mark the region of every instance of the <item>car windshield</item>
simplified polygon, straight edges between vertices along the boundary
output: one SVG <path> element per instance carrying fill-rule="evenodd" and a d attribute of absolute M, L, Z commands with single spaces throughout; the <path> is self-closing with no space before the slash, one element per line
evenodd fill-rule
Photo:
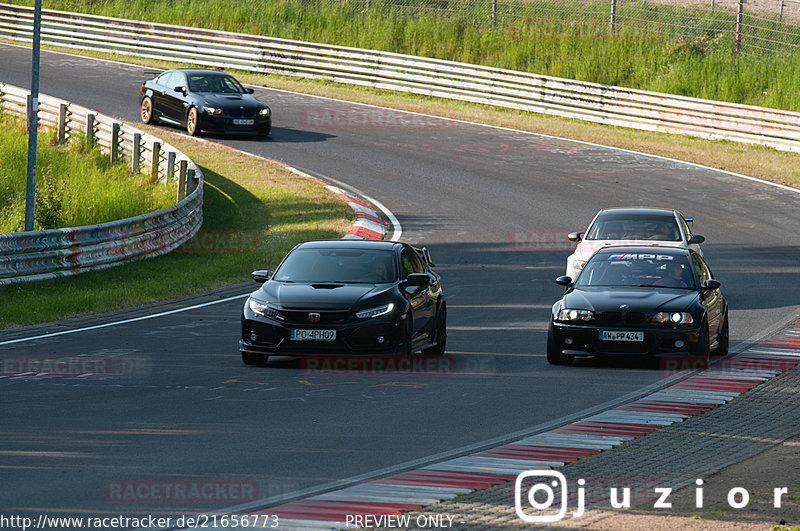
<path fill-rule="evenodd" d="M 234 78 L 228 75 L 206 74 L 187 74 L 189 91 L 194 92 L 227 93 L 241 94 L 246 92 L 240 83 Z"/>
<path fill-rule="evenodd" d="M 396 281 L 397 275 L 393 251 L 369 249 L 299 248 L 290 253 L 273 276 L 273 280 L 287 282 L 326 283 L 383 283 Z"/>
<path fill-rule="evenodd" d="M 680 255 L 636 252 L 632 253 L 598 253 L 590 259 L 575 282 L 575 287 L 613 286 L 628 287 L 663 287 L 685 289 L 695 289 L 695 281 L 690 262 L 687 256 Z"/>
<path fill-rule="evenodd" d="M 681 241 L 682 237 L 675 217 L 671 214 L 665 215 L 605 213 L 597 218 L 588 231 L 585 240 L 622 240 L 663 241 Z"/>

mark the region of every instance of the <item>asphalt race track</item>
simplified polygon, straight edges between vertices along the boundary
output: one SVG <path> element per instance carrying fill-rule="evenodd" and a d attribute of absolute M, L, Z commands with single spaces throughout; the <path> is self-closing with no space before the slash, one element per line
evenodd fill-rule
<path fill-rule="evenodd" d="M 198 513 L 276 497 L 450 451 L 555 421 L 657 384 L 664 376 L 660 371 L 625 363 L 590 363 L 574 367 L 548 366 L 544 354 L 548 310 L 562 291 L 552 280 L 564 271 L 567 248 L 531 245 L 529 241 L 583 229 L 599 207 L 637 205 L 674 207 L 695 218 L 694 231 L 707 237 L 704 252 L 730 303 L 732 346 L 766 330 L 795 312 L 800 295 L 800 277 L 797 228 L 800 223 L 800 194 L 683 163 L 552 138 L 259 88 L 255 95 L 272 107 L 274 128 L 270 140 L 214 138 L 219 142 L 349 184 L 381 202 L 399 218 L 406 242 L 428 246 L 443 278 L 449 306 L 449 352 L 444 361 L 407 374 L 319 374 L 292 358 L 272 358 L 267 368 L 243 366 L 237 348 L 241 298 L 186 311 L 81 332 L 12 343 L 7 341 L 66 329 L 57 325 L 0 333 L 0 356 L 87 355 L 110 362 L 113 369 L 105 378 L 0 378 L 0 468 L 0 511 L 4 514 L 62 514 L 89 515 Z M 40 91 L 125 119 L 138 122 L 138 90 L 143 77 L 140 68 L 43 51 Z M 71 323 L 71 328 L 139 317 L 246 293 L 248 287 Z M 0 81 L 26 88 L 30 83 L 30 49 L 0 44 Z M 191 488 L 200 484 L 215 487 L 199 500 L 156 495 L 157 489 Z"/>

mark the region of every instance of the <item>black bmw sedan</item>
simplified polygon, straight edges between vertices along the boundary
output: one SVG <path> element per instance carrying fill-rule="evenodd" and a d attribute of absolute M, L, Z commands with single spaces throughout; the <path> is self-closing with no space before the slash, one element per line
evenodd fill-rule
<path fill-rule="evenodd" d="M 728 306 L 720 290 L 720 282 L 714 279 L 704 259 L 695 250 L 675 247 L 636 246 L 632 247 L 605 247 L 594 254 L 574 281 L 569 277 L 559 277 L 555 282 L 566 287 L 564 297 L 553 305 L 547 340 L 547 360 L 553 364 L 571 364 L 575 358 L 603 355 L 664 356 L 696 356 L 707 361 L 709 355 L 726 355 L 728 348 Z"/>
<path fill-rule="evenodd" d="M 446 342 L 446 306 L 439 275 L 433 272 L 429 252 L 403 243 L 386 241 L 351 240 L 307 241 L 290 251 L 274 272 L 254 271 L 253 280 L 264 284 L 245 301 L 242 316 L 241 356 L 246 364 L 264 364 L 270 355 L 339 354 L 407 354 L 420 350 L 425 354 L 444 355 Z"/>
<path fill-rule="evenodd" d="M 199 69 L 172 69 L 160 73 L 153 79 L 146 81 L 141 85 L 139 98 L 141 120 L 145 123 L 163 122 L 185 128 L 190 135 L 196 136 L 202 131 L 217 133 L 244 133 L 267 136 L 271 129 L 271 109 L 253 97 L 253 89 L 245 88 L 231 75 L 220 71 Z"/>

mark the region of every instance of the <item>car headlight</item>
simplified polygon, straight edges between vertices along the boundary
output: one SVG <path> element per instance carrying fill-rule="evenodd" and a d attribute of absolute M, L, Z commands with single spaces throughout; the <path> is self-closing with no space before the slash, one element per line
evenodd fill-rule
<path fill-rule="evenodd" d="M 575 309 L 561 309 L 558 314 L 557 321 L 574 322 L 583 322 L 592 321 L 594 318 L 594 312 L 589 310 Z"/>
<path fill-rule="evenodd" d="M 693 320 L 692 315 L 688 312 L 659 312 L 653 316 L 653 321 L 662 324 L 692 324 Z"/>
<path fill-rule="evenodd" d="M 209 106 L 203 106 L 202 109 L 206 114 L 217 115 L 218 115 L 222 114 L 223 110 L 221 108 L 217 108 Z"/>
<path fill-rule="evenodd" d="M 573 268 L 577 271 L 582 271 L 587 261 L 585 260 L 573 260 Z"/>
<path fill-rule="evenodd" d="M 268 302 L 264 302 L 251 297 L 248 300 L 248 307 L 256 314 L 264 317 L 282 320 L 284 319 L 283 315 L 276 309 L 270 306 Z"/>
<path fill-rule="evenodd" d="M 379 316 L 384 315 L 391 312 L 394 307 L 394 303 L 389 304 L 385 305 L 364 310 L 356 312 L 356 317 L 362 319 L 370 318 Z"/>
<path fill-rule="evenodd" d="M 258 114 L 263 117 L 270 116 L 271 112 L 270 108 L 263 108 L 265 109 L 260 109 Z"/>

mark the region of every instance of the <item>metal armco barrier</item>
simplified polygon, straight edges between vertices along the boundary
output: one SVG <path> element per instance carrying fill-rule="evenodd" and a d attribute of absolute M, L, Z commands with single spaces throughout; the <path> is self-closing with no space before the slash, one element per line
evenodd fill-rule
<path fill-rule="evenodd" d="M 203 186 L 202 173 L 186 155 L 155 137 L 128 125 L 115 123 L 113 119 L 90 110 L 46 95 L 39 95 L 39 119 L 41 127 L 58 128 L 58 138 L 64 140 L 87 133 L 87 124 L 93 128 L 92 139 L 110 154 L 114 145 L 115 157 L 123 156 L 149 171 L 153 180 L 169 180 L 174 173 L 174 164 L 178 162 L 187 189 L 178 190 L 178 203 L 157 211 L 121 220 L 89 226 L 0 234 L 0 285 L 72 275 L 91 270 L 106 268 L 136 259 L 155 256 L 171 251 L 192 237 L 202 225 Z M 25 116 L 27 90 L 0 83 L 0 107 L 6 112 Z M 153 163 L 153 151 L 159 154 L 157 163 Z M 160 145 L 160 149 L 153 150 L 153 145 Z"/>
<path fill-rule="evenodd" d="M 766 145 L 781 150 L 800 151 L 800 113 L 676 96 L 415 56 L 218 31 L 46 10 L 42 14 L 42 42 L 50 45 L 107 52 L 207 66 L 321 79 L 525 110 L 617 126 Z M 0 37 L 27 42 L 32 40 L 33 8 L 0 3 Z"/>

